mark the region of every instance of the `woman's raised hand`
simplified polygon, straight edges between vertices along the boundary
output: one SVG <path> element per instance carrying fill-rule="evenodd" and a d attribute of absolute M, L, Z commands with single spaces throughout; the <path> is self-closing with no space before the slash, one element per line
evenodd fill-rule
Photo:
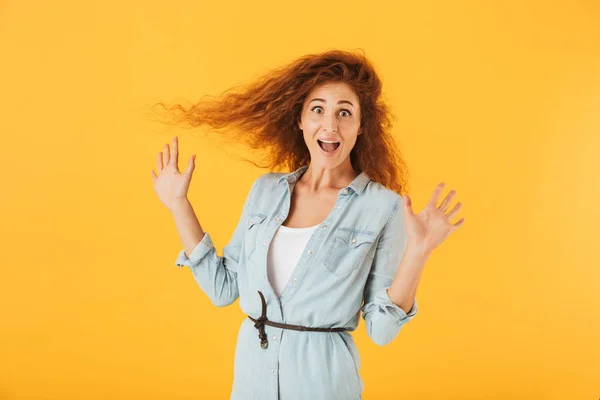
<path fill-rule="evenodd" d="M 158 178 L 152 169 L 152 177 L 154 184 L 154 188 L 161 202 L 171 211 L 173 206 L 180 201 L 187 201 L 187 195 L 195 165 L 195 156 L 190 157 L 186 170 L 181 174 L 178 168 L 178 138 L 174 137 L 172 143 L 172 154 L 170 154 L 169 145 L 165 143 L 164 151 L 158 153 L 157 164 Z"/>

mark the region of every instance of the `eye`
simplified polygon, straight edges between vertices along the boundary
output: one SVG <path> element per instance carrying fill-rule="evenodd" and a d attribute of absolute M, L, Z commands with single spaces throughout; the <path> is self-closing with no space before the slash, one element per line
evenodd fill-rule
<path fill-rule="evenodd" d="M 341 109 L 343 110 L 340 110 L 340 115 L 343 112 L 347 113 L 347 115 L 341 115 L 344 116 L 350 116 L 352 115 L 349 110 L 345 109 Z M 316 106 L 312 108 L 311 111 L 315 111 L 317 109 L 321 109 L 322 111 L 322 107 L 320 106 Z M 322 114 L 322 112 L 318 112 L 317 114 Z"/>

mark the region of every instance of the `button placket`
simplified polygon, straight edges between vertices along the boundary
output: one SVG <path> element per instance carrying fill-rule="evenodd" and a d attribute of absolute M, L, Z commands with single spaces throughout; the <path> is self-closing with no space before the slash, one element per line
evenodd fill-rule
<path fill-rule="evenodd" d="M 344 196 L 345 197 L 340 197 L 342 196 L 338 197 L 338 203 L 339 203 L 336 208 L 339 210 L 340 209 L 349 201 L 349 198 Z M 350 192 L 346 189 L 344 189 L 342 193 L 344 194 L 348 194 Z"/>

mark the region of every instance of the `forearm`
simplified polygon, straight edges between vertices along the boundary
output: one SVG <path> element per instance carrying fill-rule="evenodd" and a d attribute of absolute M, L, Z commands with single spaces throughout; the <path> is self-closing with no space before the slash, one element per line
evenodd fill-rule
<path fill-rule="evenodd" d="M 408 313 L 413 305 L 416 295 L 417 289 L 423 269 L 430 253 L 424 250 L 417 244 L 409 242 L 393 280 L 387 291 L 390 299 L 407 313 Z"/>
<path fill-rule="evenodd" d="M 202 229 L 191 204 L 187 199 L 177 202 L 172 206 L 170 211 L 174 218 L 177 229 L 185 251 L 185 255 L 189 257 L 193 250 L 203 238 L 205 233 Z"/>

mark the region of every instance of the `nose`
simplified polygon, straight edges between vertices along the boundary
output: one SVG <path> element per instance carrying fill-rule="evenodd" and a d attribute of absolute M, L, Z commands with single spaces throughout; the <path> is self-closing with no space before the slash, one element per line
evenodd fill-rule
<path fill-rule="evenodd" d="M 324 131 L 333 132 L 337 131 L 338 126 L 337 125 L 337 121 L 336 116 L 331 116 L 324 121 L 323 127 Z"/>

